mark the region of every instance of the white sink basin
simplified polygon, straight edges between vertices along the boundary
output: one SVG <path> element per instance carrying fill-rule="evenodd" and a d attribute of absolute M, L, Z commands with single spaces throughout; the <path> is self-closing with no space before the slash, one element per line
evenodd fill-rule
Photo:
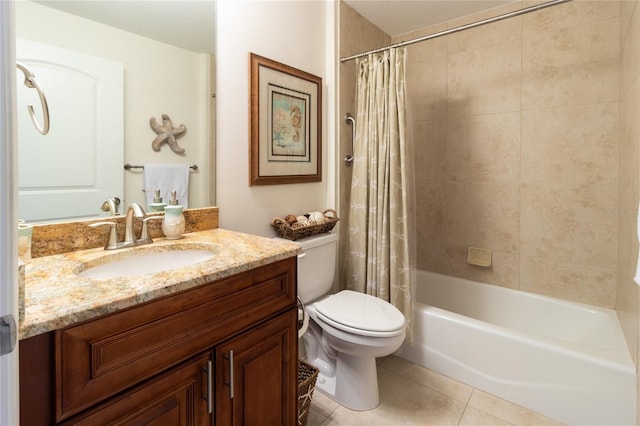
<path fill-rule="evenodd" d="M 175 250 L 171 251 L 157 252 L 133 255 L 122 259 L 88 268 L 78 274 L 81 278 L 108 279 L 158 273 L 185 267 L 210 259 L 215 256 L 214 252 L 207 250 Z"/>

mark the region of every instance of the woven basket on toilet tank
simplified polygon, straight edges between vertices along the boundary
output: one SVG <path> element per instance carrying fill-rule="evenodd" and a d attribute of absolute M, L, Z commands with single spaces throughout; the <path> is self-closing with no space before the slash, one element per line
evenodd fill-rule
<path fill-rule="evenodd" d="M 321 212 L 324 217 L 324 223 L 316 223 L 304 224 L 298 221 L 292 222 L 288 220 L 291 216 L 295 219 L 294 215 L 289 215 L 284 219 L 277 217 L 273 219 L 272 226 L 278 235 L 279 237 L 295 241 L 304 238 L 319 234 L 325 233 L 331 231 L 339 220 L 336 211 L 332 209 L 327 209 Z"/>

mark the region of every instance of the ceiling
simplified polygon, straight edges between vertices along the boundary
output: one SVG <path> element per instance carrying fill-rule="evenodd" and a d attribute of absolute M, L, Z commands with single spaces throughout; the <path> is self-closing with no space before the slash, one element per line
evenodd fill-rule
<path fill-rule="evenodd" d="M 514 1 L 466 0 L 342 0 L 347 4 L 391 37 L 398 36 L 425 27 L 485 10 L 494 8 Z"/>
<path fill-rule="evenodd" d="M 38 3 L 160 41 L 193 51 L 213 53 L 215 42 L 215 1 L 211 0 L 64 0 L 33 0 Z M 387 34 L 393 37 L 435 24 L 499 6 L 514 1 L 482 0 L 342 0 Z M 261 1 L 279 1 L 277 0 L 257 0 Z"/>
<path fill-rule="evenodd" d="M 209 0 L 152 0 L 33 0 L 39 3 L 60 10 L 169 44 L 193 51 L 213 54 L 215 43 L 215 1 Z"/>

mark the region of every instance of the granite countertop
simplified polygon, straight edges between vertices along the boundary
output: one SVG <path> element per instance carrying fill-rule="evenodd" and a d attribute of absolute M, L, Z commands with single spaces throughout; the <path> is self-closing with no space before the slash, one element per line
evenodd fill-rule
<path fill-rule="evenodd" d="M 20 326 L 20 340 L 64 327 L 185 290 L 293 256 L 300 252 L 299 245 L 289 241 L 262 237 L 225 230 L 219 228 L 185 234 L 182 239 L 170 241 L 160 238 L 155 239 L 154 243 L 131 248 L 107 251 L 101 248 L 83 250 L 32 259 L 25 267 L 25 317 Z M 154 274 L 108 279 L 81 278 L 77 274 L 89 266 L 94 266 L 127 256 L 135 251 L 154 252 L 170 250 L 210 250 L 216 254 L 210 259 L 182 268 Z"/>

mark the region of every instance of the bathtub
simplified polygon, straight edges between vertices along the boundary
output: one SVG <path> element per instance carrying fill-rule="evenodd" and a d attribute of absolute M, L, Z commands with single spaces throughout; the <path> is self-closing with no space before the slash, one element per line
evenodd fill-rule
<path fill-rule="evenodd" d="M 477 388 L 565 423 L 577 425 L 636 425 L 636 373 L 615 311 L 423 271 L 418 271 L 413 319 L 413 341 L 404 343 L 396 355 Z"/>

